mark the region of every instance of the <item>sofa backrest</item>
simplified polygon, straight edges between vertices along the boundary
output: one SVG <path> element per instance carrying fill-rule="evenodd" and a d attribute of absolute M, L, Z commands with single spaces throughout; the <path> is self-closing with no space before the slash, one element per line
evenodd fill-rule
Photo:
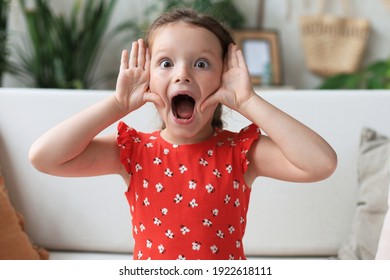
<path fill-rule="evenodd" d="M 287 90 L 258 92 L 267 100 L 315 130 L 327 140 L 337 152 L 339 161 L 338 168 L 331 177 L 321 182 L 301 184 L 284 182 L 266 178 L 258 178 L 253 185 L 244 244 L 248 255 L 335 255 L 342 242 L 347 238 L 355 211 L 358 186 L 356 175 L 356 162 L 358 151 L 360 132 L 363 127 L 370 127 L 390 136 L 389 91 L 315 91 Z M 130 252 L 132 248 L 131 221 L 128 207 L 124 194 L 126 186 L 118 176 L 105 176 L 86 178 L 61 178 L 40 173 L 33 168 L 28 159 L 29 146 L 43 133 L 62 120 L 103 98 L 111 95 L 111 91 L 1 88 L 0 93 L 0 163 L 14 206 L 24 215 L 28 232 L 34 242 L 49 249 L 119 252 Z M 137 129 L 149 131 L 159 128 L 160 122 L 153 106 L 149 104 L 125 118 L 125 122 Z M 224 114 L 228 129 L 237 131 L 250 122 L 235 112 L 227 110 Z M 102 133 L 114 133 L 116 128 L 114 124 Z"/>

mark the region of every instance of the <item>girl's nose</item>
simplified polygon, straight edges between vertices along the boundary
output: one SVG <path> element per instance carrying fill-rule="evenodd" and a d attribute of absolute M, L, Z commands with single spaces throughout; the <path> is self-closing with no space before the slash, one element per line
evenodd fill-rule
<path fill-rule="evenodd" d="M 175 81 L 177 83 L 190 83 L 192 82 L 192 78 L 189 67 L 186 65 L 182 65 L 178 67 L 176 76 Z"/>

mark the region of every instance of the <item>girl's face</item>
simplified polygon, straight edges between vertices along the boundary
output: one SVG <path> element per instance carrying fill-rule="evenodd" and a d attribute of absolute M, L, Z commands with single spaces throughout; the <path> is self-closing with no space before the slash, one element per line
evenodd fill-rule
<path fill-rule="evenodd" d="M 150 91 L 159 95 L 164 103 L 164 107 L 157 106 L 159 113 L 166 126 L 161 134 L 164 139 L 172 143 L 179 144 L 194 143 L 202 141 L 214 134 L 211 124 L 214 111 L 217 105 L 208 107 L 201 113 L 200 108 L 204 100 L 216 91 L 220 85 L 223 68 L 223 59 L 222 48 L 218 39 L 213 33 L 204 28 L 193 26 L 182 22 L 178 22 L 161 27 L 155 30 L 150 41 L 151 62 L 150 73 Z"/>

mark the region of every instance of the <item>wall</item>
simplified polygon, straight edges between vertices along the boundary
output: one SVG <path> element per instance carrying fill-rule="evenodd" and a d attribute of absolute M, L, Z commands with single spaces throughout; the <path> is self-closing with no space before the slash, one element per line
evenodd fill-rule
<path fill-rule="evenodd" d="M 266 0 L 265 4 L 263 28 L 277 30 L 280 37 L 284 84 L 296 88 L 309 89 L 318 86 L 322 79 L 310 73 L 305 66 L 298 25 L 299 15 L 315 13 L 318 0 Z M 373 26 L 366 53 L 363 60 L 364 64 L 389 57 L 390 51 L 390 8 L 385 8 L 384 0 L 351 0 L 351 15 L 368 18 Z M 118 71 L 120 50 L 129 46 L 131 42 L 126 45 L 122 39 L 118 38 L 115 40 L 107 43 L 97 66 L 97 75 Z M 138 1 L 134 0 L 118 0 L 111 26 L 130 18 L 137 18 L 141 19 L 144 8 L 155 1 L 151 0 Z M 13 34 L 12 41 L 20 41 L 19 37 L 25 33 L 23 18 L 18 9 L 17 0 L 13 0 L 9 23 L 9 27 Z M 246 27 L 251 28 L 256 27 L 257 17 L 257 1 L 251 0 L 234 0 L 238 7 L 247 17 Z M 57 11 L 66 13 L 74 1 L 50 0 Z M 341 0 L 328 0 L 327 11 L 342 15 Z M 6 75 L 4 79 L 4 86 L 9 87 L 24 86 L 13 77 Z M 115 84 L 115 78 L 110 83 L 100 86 L 104 88 L 113 88 Z"/>

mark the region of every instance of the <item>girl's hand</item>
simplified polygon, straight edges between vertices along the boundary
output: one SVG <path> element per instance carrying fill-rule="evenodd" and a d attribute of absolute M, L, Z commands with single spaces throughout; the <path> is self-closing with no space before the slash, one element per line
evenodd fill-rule
<path fill-rule="evenodd" d="M 150 66 L 150 55 L 148 50 L 145 45 L 144 40 L 140 39 L 134 43 L 133 41 L 130 57 L 127 50 L 122 51 L 120 69 L 116 85 L 116 90 L 114 96 L 119 106 L 124 109 L 131 111 L 136 110 L 147 102 L 152 102 L 156 105 L 163 105 L 161 98 L 156 94 L 149 92 Z"/>
<path fill-rule="evenodd" d="M 232 44 L 229 47 L 228 52 L 225 58 L 221 84 L 218 90 L 204 101 L 202 105 L 202 112 L 207 107 L 220 103 L 232 109 L 240 112 L 240 110 L 243 106 L 251 97 L 255 95 L 252 86 L 249 73 L 246 65 L 242 51 L 241 52 L 236 45 Z"/>

